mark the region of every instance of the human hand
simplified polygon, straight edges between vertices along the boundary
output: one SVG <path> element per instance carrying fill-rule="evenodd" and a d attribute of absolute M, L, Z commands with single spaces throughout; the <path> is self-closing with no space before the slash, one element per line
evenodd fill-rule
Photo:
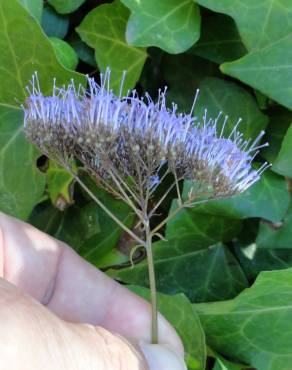
<path fill-rule="evenodd" d="M 159 314 L 159 335 L 160 345 L 150 345 L 150 308 L 149 304 L 110 278 L 79 257 L 71 248 L 27 224 L 0 213 L 0 370 L 70 370 L 159 370 L 182 370 L 186 369 L 182 359 L 183 353 L 183 346 L 174 328 Z"/>

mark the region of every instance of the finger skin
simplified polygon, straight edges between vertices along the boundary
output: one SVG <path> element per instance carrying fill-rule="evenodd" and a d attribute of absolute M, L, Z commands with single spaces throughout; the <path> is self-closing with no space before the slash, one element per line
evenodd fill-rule
<path fill-rule="evenodd" d="M 69 323 L 62 320 L 36 301 L 25 295 L 15 287 L 3 279 L 0 279 L 0 335 L 1 339 L 0 352 L 0 370 L 38 370 L 42 369 L 49 370 L 117 370 L 148 370 L 145 359 L 141 352 L 123 338 L 100 327 L 94 327 L 90 325 Z"/>
<path fill-rule="evenodd" d="M 82 259 L 68 246 L 41 232 L 30 225 L 0 213 L 0 275 L 45 305 L 53 312 L 66 321 L 84 323 L 103 326 L 104 328 L 129 338 L 150 341 L 151 313 L 149 304 L 116 282 Z M 180 339 L 173 328 L 163 317 L 159 314 L 159 342 L 169 344 L 178 352 L 183 353 L 183 347 Z"/>

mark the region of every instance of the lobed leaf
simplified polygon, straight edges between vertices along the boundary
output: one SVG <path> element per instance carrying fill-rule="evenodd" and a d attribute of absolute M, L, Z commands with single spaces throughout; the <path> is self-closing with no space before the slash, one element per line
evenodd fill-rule
<path fill-rule="evenodd" d="M 291 349 L 292 333 L 289 323 L 292 312 L 291 300 L 292 296 L 292 269 L 278 271 L 266 272 L 261 273 L 252 287 L 244 291 L 232 300 L 222 302 L 198 304 L 193 306 L 197 311 L 206 334 L 208 344 L 217 351 L 240 362 L 247 363 L 259 370 L 289 370 L 292 359 Z"/>
<path fill-rule="evenodd" d="M 82 40 L 91 47 L 95 49 L 95 56 L 98 67 L 101 71 L 105 71 L 106 67 L 111 67 L 111 87 L 118 95 L 123 71 L 127 71 L 127 76 L 124 85 L 124 92 L 134 87 L 140 76 L 147 55 L 145 50 L 128 45 L 125 39 L 125 34 L 126 26 L 129 15 L 129 10 L 117 0 L 112 3 L 100 5 L 88 13 L 76 30 Z"/>
<path fill-rule="evenodd" d="M 0 1 L 0 47 L 2 51 L 0 55 L 0 103 L 18 107 L 24 100 L 27 94 L 25 88 L 28 84 L 34 71 L 38 71 L 39 78 L 43 93 L 46 94 L 51 93 L 53 84 L 53 78 L 56 78 L 57 84 L 61 85 L 69 82 L 72 77 L 76 83 L 85 83 L 85 76 L 75 72 L 68 71 L 59 64 L 55 55 L 53 47 L 48 39 L 44 34 L 36 20 L 19 4 L 17 0 Z"/>
<path fill-rule="evenodd" d="M 218 14 L 214 13 L 209 16 L 202 19 L 202 25 L 201 36 L 199 40 L 188 52 L 202 57 L 212 61 L 212 62 L 220 64 L 224 62 L 236 59 L 242 57 L 247 51 L 243 44 L 235 23 L 232 18 L 222 14 Z"/>
<path fill-rule="evenodd" d="M 200 33 L 200 13 L 199 8 L 193 0 L 186 0 L 182 1 L 178 0 L 159 1 L 151 0 L 141 0 L 138 2 L 135 0 L 121 0 L 132 12 L 127 24 L 126 33 L 126 39 L 129 44 L 142 47 L 155 46 L 159 47 L 167 52 L 175 54 L 183 52 L 188 49 L 199 39 Z"/>
<path fill-rule="evenodd" d="M 252 0 L 239 0 L 235 2 L 232 0 L 198 0 L 199 4 L 204 6 L 217 12 L 224 13 L 232 17 L 237 25 L 239 33 L 243 41 L 249 52 L 246 56 L 234 62 L 226 63 L 221 66 L 221 70 L 225 73 L 242 81 L 289 108 L 292 108 L 292 103 L 289 97 L 291 93 L 291 47 L 292 17 L 292 3 L 288 1 L 274 0 L 263 0 L 255 2 Z"/>
<path fill-rule="evenodd" d="M 161 292 L 169 294 L 183 293 L 193 302 L 201 302 L 222 300 L 233 297 L 248 286 L 247 281 L 239 265 L 236 260 L 226 247 L 221 244 L 217 244 L 211 247 L 203 249 L 199 248 L 191 239 L 187 241 L 174 240 L 165 242 L 156 242 L 153 246 L 157 285 L 157 289 Z M 133 269 L 129 268 L 110 271 L 110 275 L 126 283 L 140 285 L 148 287 L 148 270 L 146 260 L 138 264 Z"/>

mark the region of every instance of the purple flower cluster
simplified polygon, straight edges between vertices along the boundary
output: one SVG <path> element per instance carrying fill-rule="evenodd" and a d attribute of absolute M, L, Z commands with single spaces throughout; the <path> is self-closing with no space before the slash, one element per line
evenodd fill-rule
<path fill-rule="evenodd" d="M 197 188 L 208 193 L 213 198 L 229 196 L 242 192 L 259 179 L 262 172 L 267 167 L 266 163 L 256 171 L 250 164 L 263 145 L 258 145 L 264 133 L 262 131 L 254 142 L 244 140 L 236 125 L 228 137 L 224 136 L 225 119 L 222 130 L 218 133 L 217 125 L 220 115 L 214 119 L 207 119 L 207 113 L 200 119 L 193 114 L 193 110 L 188 114 L 178 114 L 176 104 L 169 109 L 166 105 L 166 92 L 161 90 L 155 103 L 147 93 L 142 99 L 133 91 L 125 96 L 117 96 L 109 89 L 110 73 L 108 69 L 99 86 L 93 79 L 88 78 L 88 90 L 80 86 L 76 88 L 73 81 L 67 87 L 59 88 L 54 85 L 52 96 L 44 97 L 35 74 L 28 89 L 29 96 L 24 107 L 25 117 L 24 127 L 27 137 L 39 147 L 41 151 L 62 163 L 72 157 L 78 158 L 89 172 L 104 185 L 115 188 L 122 182 L 127 190 L 132 187 L 134 194 L 157 186 L 161 179 L 162 168 L 174 174 L 178 181 L 185 179 L 193 181 Z"/>

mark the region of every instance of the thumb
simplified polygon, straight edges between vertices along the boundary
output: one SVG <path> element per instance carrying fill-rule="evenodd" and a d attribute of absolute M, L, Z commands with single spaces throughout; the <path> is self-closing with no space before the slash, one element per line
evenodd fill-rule
<path fill-rule="evenodd" d="M 45 307 L 4 280 L 0 279 L 0 366 L 0 370 L 37 370 L 41 369 L 52 370 L 82 370 L 86 369 L 97 370 L 182 370 L 186 369 L 181 358 L 165 346 L 142 343 L 138 346 L 132 344 L 124 338 L 100 327 L 83 324 L 75 324 L 64 321 L 56 316 Z"/>

